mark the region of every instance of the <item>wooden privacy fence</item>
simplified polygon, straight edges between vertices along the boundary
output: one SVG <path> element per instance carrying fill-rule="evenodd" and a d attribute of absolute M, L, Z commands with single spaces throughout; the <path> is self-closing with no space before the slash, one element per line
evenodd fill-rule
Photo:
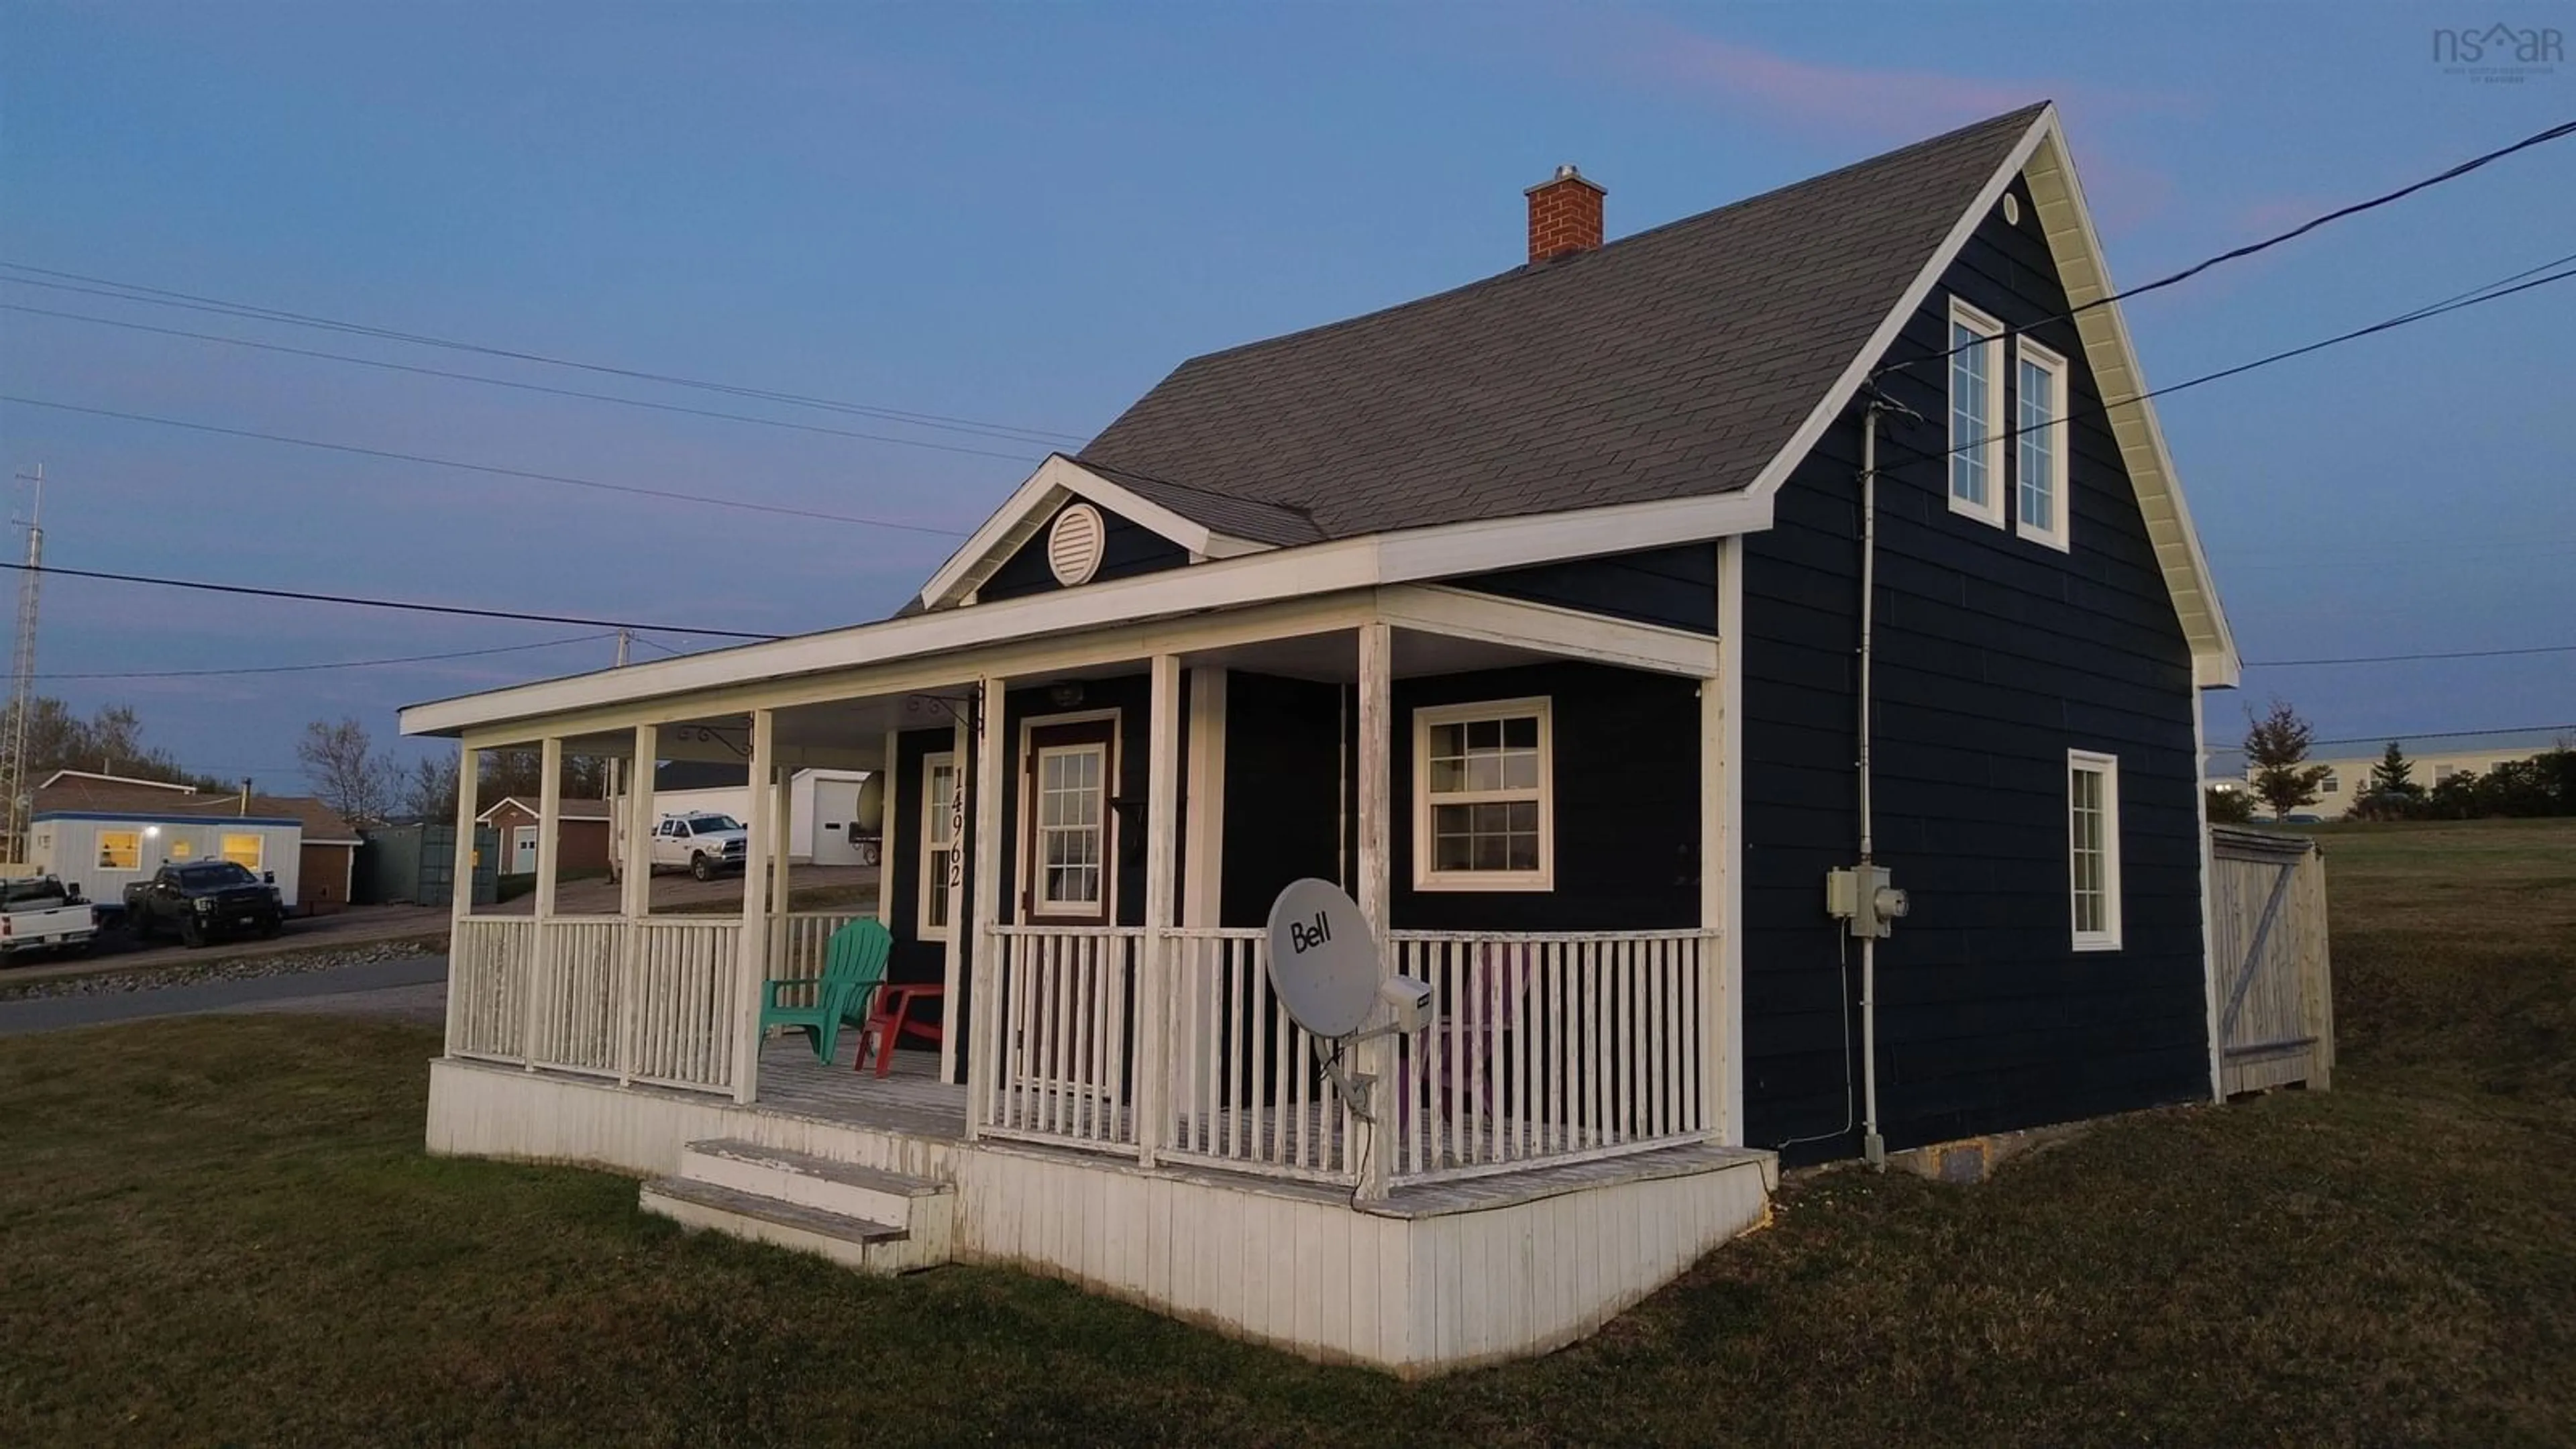
<path fill-rule="evenodd" d="M 2329 1086 L 2334 1053 L 2326 889 L 2322 851 L 2307 837 L 2213 826 L 2210 903 L 2220 1066 L 2220 1089 L 2224 1096 L 2297 1082 L 2320 1090 Z"/>

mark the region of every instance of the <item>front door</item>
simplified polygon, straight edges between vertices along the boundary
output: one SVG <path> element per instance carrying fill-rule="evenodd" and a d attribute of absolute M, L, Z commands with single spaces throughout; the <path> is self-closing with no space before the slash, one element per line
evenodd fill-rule
<path fill-rule="evenodd" d="M 539 839 L 538 829 L 534 827 L 516 827 L 513 832 L 515 847 L 515 857 L 512 874 L 531 874 L 536 870 Z"/>
<path fill-rule="evenodd" d="M 1115 775 L 1115 720 L 1099 720 L 1033 727 L 1029 733 L 1026 797 L 1021 858 L 1028 866 L 1021 894 L 1023 919 L 1031 924 L 1106 925 L 1112 922 L 1114 819 L 1109 806 Z"/>

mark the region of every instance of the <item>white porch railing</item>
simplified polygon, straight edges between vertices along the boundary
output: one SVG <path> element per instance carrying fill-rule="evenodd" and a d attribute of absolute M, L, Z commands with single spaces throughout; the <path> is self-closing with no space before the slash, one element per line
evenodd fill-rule
<path fill-rule="evenodd" d="M 539 1024 L 524 1051 L 535 1064 L 613 1076 L 621 1073 L 620 1030 L 626 993 L 620 992 L 618 950 L 625 923 L 618 918 L 554 918 L 538 927 L 546 944 L 545 962 L 534 992 Z"/>
<path fill-rule="evenodd" d="M 1705 1139 L 1701 1035 L 1715 957 L 1713 931 L 1681 931 L 1585 934 L 1392 932 L 1396 971 L 1433 984 L 1436 1016 L 1428 1031 L 1398 1038 L 1396 1081 L 1378 1127 L 1396 1132 L 1395 1181 L 1457 1178 L 1641 1151 Z"/>
<path fill-rule="evenodd" d="M 1163 933 L 1161 953 L 1149 953 L 1144 929 L 997 927 L 976 978 L 975 1051 L 988 1063 L 972 1106 L 977 1131 L 1335 1184 L 1356 1182 L 1373 1133 L 1389 1136 L 1392 1182 L 1429 1182 L 1637 1152 L 1707 1139 L 1705 1042 L 1715 1000 L 1716 933 L 1701 930 L 1537 934 L 1397 932 L 1390 943 L 1395 970 L 1433 983 L 1436 1018 L 1427 1030 L 1398 1040 L 1373 1129 L 1358 1123 L 1324 1083 L 1325 1048 L 1287 1019 L 1268 986 L 1263 932 L 1183 928 Z"/>
<path fill-rule="evenodd" d="M 1184 928 L 1167 936 L 1170 1013 L 1165 1056 L 1171 1083 L 1168 1130 L 1160 1145 L 1160 1157 L 1275 1175 L 1344 1182 L 1357 1180 L 1355 1120 L 1324 1081 L 1322 1067 L 1328 1049 L 1287 1017 L 1269 986 L 1264 931 Z"/>
<path fill-rule="evenodd" d="M 1130 1149 L 1136 1142 L 1128 1069 L 1133 1042 L 1136 970 L 1143 931 L 1128 927 L 990 927 L 991 950 L 978 962 L 974 1017 L 976 1059 L 992 1064 L 972 1105 L 978 1130 L 988 1135 L 1031 1138 L 1090 1147 Z"/>
<path fill-rule="evenodd" d="M 528 991 L 527 971 L 533 936 L 533 921 L 473 918 L 455 923 L 450 942 L 448 1051 L 452 1055 L 511 1061 L 521 1061 L 526 1042 L 525 1019 Z"/>
<path fill-rule="evenodd" d="M 694 1090 L 731 1092 L 740 921 L 732 918 L 555 917 L 542 923 L 533 918 L 475 917 L 456 923 L 451 944 L 449 1053 L 454 1055 Z"/>

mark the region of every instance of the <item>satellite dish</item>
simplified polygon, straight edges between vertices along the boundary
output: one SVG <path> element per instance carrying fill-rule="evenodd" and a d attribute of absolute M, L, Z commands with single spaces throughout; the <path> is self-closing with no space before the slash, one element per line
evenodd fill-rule
<path fill-rule="evenodd" d="M 1291 1018 L 1311 1035 L 1330 1041 L 1357 1033 L 1378 1001 L 1384 971 L 1376 942 L 1352 897 L 1330 882 L 1306 877 L 1290 883 L 1275 900 L 1268 917 L 1268 971 L 1273 991 Z"/>
<path fill-rule="evenodd" d="M 884 771 L 872 771 L 860 785 L 856 797 L 855 811 L 857 824 L 864 830 L 876 831 L 881 829 L 884 810 Z"/>

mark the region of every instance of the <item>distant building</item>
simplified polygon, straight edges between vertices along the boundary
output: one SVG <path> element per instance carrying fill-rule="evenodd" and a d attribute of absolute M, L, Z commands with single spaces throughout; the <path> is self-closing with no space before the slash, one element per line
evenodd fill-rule
<path fill-rule="evenodd" d="M 150 878 L 165 864 L 223 858 L 273 878 L 289 908 L 307 914 L 336 912 L 350 901 L 359 833 L 335 811 L 316 798 L 202 791 L 190 786 L 64 769 L 51 775 L 33 792 L 29 861 L 41 872 L 79 883 L 93 899 L 114 900 L 128 883 Z"/>
<path fill-rule="evenodd" d="M 2576 726 L 2505 733 L 2402 736 L 2394 738 L 2409 762 L 2412 782 L 2427 790 L 2462 773 L 2486 774 L 2503 764 L 2526 761 L 2551 750 L 2576 745 Z M 2355 801 L 2369 793 L 2374 768 L 2382 761 L 2389 739 L 2372 741 L 2355 738 L 2323 742 L 2313 747 L 2307 764 L 2326 767 L 2328 773 L 2318 786 L 2320 799 L 2293 812 L 2337 820 L 2349 812 Z M 2221 791 L 2250 789 L 2252 770 L 2243 750 L 2211 751 L 2206 784 Z"/>
<path fill-rule="evenodd" d="M 611 803 L 605 799 L 561 799 L 558 871 L 605 873 L 610 866 Z M 529 874 L 535 870 L 538 845 L 539 800 L 509 795 L 482 812 L 477 822 L 494 830 L 501 874 Z"/>

